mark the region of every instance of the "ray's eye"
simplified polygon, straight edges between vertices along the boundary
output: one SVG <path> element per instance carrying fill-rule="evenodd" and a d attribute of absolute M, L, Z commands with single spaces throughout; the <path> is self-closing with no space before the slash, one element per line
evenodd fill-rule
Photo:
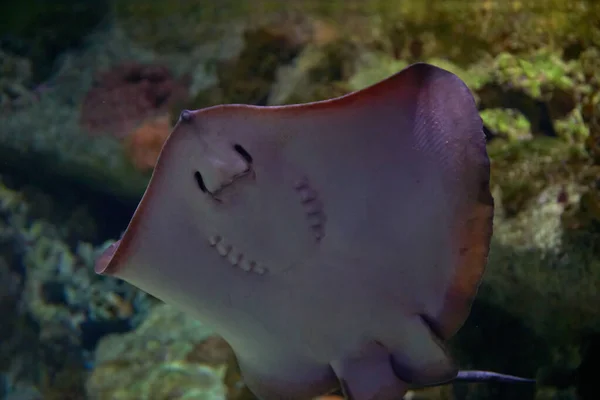
<path fill-rule="evenodd" d="M 249 164 L 251 164 L 253 160 L 252 156 L 240 145 L 239 144 L 235 144 L 233 147 L 235 151 L 239 153 L 245 161 Z"/>
<path fill-rule="evenodd" d="M 203 180 L 203 178 L 200 172 L 195 170 L 194 177 L 198 186 L 201 190 L 202 192 L 207 193 L 208 191 L 206 186 Z"/>

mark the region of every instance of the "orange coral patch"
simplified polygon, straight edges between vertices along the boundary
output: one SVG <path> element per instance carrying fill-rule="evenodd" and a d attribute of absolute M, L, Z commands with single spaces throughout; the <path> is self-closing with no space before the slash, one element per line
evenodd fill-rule
<path fill-rule="evenodd" d="M 142 171 L 149 171 L 153 169 L 155 165 L 163 145 L 172 130 L 170 119 L 170 115 L 166 114 L 147 121 L 143 123 L 130 134 L 126 140 L 125 144 L 127 153 L 135 167 Z"/>

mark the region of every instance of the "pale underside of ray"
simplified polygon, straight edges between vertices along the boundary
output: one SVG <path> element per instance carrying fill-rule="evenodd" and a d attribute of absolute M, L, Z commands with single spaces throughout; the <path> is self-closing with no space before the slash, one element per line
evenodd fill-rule
<path fill-rule="evenodd" d="M 489 191 L 489 167 L 481 121 L 468 88 L 456 76 L 427 64 L 415 64 L 386 80 L 354 94 L 324 102 L 282 107 L 221 106 L 183 113 L 162 152 L 148 188 L 120 244 L 108 250 L 98 263 L 98 271 L 115 275 L 213 325 L 234 348 L 248 386 L 262 399 L 308 399 L 341 385 L 350 399 L 395 399 L 411 385 L 425 385 L 452 380 L 458 371 L 445 351 L 443 342 L 455 333 L 467 316 L 485 267 L 492 228 L 493 203 Z"/>

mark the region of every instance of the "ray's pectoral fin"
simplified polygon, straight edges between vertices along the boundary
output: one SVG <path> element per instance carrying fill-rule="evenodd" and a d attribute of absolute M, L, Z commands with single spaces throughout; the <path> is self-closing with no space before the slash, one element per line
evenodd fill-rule
<path fill-rule="evenodd" d="M 447 353 L 442 340 L 438 338 L 424 318 L 420 316 L 415 316 L 409 319 L 403 319 L 397 322 L 402 325 L 396 329 L 391 329 L 385 332 L 388 336 L 379 335 L 379 340 L 388 348 L 391 355 L 391 363 L 395 373 L 399 378 L 413 386 L 425 386 L 444 383 L 452 380 L 457 376 L 458 368 Z M 402 332 L 401 336 L 389 336 L 390 332 Z"/>
<path fill-rule="evenodd" d="M 336 387 L 336 379 L 334 373 L 329 365 L 316 365 L 310 362 L 302 363 L 300 358 L 286 358 L 270 363 L 263 361 L 256 363 L 246 361 L 243 356 L 238 356 L 238 362 L 245 384 L 255 396 L 262 400 L 273 400 L 277 399 L 294 400 L 307 400 L 333 391 Z"/>
<path fill-rule="evenodd" d="M 390 354 L 386 348 L 380 344 L 375 342 L 371 342 L 363 348 L 359 354 L 345 359 L 332 362 L 331 364 L 340 382 L 345 398 L 349 400 L 388 400 L 401 399 L 407 390 L 408 385 L 397 377 L 390 362 Z"/>

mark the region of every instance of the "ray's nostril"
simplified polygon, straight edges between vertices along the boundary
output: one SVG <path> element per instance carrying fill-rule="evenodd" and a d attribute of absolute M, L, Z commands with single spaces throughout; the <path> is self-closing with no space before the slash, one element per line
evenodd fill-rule
<path fill-rule="evenodd" d="M 193 115 L 191 111 L 187 110 L 183 110 L 180 115 L 180 120 L 184 122 L 191 122 Z"/>
<path fill-rule="evenodd" d="M 252 156 L 240 145 L 239 144 L 236 144 L 232 147 L 234 147 L 234 150 L 240 154 L 248 164 L 251 164 L 253 160 Z"/>
<path fill-rule="evenodd" d="M 208 190 L 205 184 L 202 176 L 200 172 L 199 171 L 195 171 L 194 176 L 195 179 L 197 184 L 201 190 L 202 192 L 207 193 L 208 191 Z"/>

